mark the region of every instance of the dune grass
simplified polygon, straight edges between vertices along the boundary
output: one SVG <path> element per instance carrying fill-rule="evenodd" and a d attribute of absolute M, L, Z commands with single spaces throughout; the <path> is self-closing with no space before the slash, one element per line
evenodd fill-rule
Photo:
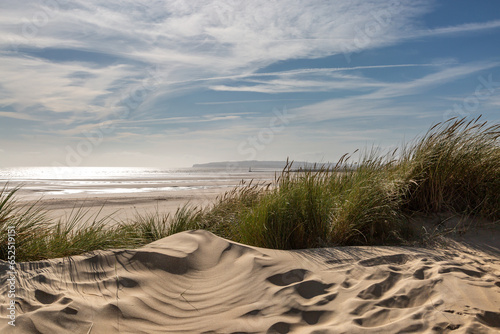
<path fill-rule="evenodd" d="M 28 206 L 20 206 L 15 196 L 20 187 L 9 189 L 6 185 L 0 192 L 0 259 L 5 260 L 12 254 L 8 254 L 8 231 L 14 229 L 15 231 L 15 252 L 16 259 L 25 259 L 34 260 L 38 251 L 37 238 L 35 237 L 44 234 L 47 228 L 47 218 L 44 210 L 39 205 L 35 204 Z"/>
<path fill-rule="evenodd" d="M 41 236 L 36 238 L 37 254 L 38 259 L 59 257 L 79 254 L 91 250 L 104 249 L 134 246 L 124 229 L 120 226 L 109 226 L 112 216 L 107 216 L 99 217 L 99 213 L 93 214 L 89 214 L 89 210 L 82 207 L 75 207 L 67 217 L 63 218 L 52 224 L 48 222 Z"/>
<path fill-rule="evenodd" d="M 357 170 L 348 169 L 339 164 L 334 169 L 320 168 L 315 172 L 307 171 L 300 173 L 292 172 L 289 164 L 276 181 L 257 203 L 244 212 L 240 220 L 241 242 L 270 248 L 289 249 L 320 247 L 335 244 L 369 244 L 390 242 L 395 240 L 392 231 L 396 230 L 401 221 L 399 197 L 395 195 L 397 191 L 393 185 L 385 183 L 388 171 L 381 161 L 364 159 Z"/>
<path fill-rule="evenodd" d="M 90 216 L 86 210 L 76 208 L 65 220 L 52 221 L 48 219 L 42 205 L 19 206 L 15 197 L 18 188 L 0 190 L 0 258 L 7 259 L 6 239 L 8 226 L 16 226 L 17 261 L 27 261 L 72 255 L 99 249 L 138 247 L 172 234 L 187 230 L 204 229 L 234 241 L 261 247 L 284 249 L 310 248 L 337 245 L 365 245 L 400 244 L 412 239 L 413 230 L 408 218 L 415 214 L 430 214 L 444 212 L 460 215 L 472 215 L 486 218 L 498 224 L 500 217 L 500 148 L 498 144 L 500 125 L 490 125 L 477 119 L 453 119 L 435 125 L 424 135 L 400 150 L 384 155 L 373 149 L 362 156 L 354 169 L 349 162 L 350 156 L 346 155 L 332 168 L 321 167 L 301 172 L 293 171 L 291 162 L 270 184 L 242 183 L 216 200 L 210 207 L 200 208 L 186 204 L 173 215 L 161 215 L 159 211 L 137 215 L 132 221 L 110 224 L 112 217 Z"/>
<path fill-rule="evenodd" d="M 410 210 L 428 213 L 433 212 L 452 211 L 467 214 L 480 215 L 495 220 L 500 219 L 500 149 L 499 144 L 500 124 L 490 125 L 477 118 L 469 121 L 465 119 L 448 121 L 434 125 L 423 137 L 419 139 L 405 151 L 400 166 L 410 190 L 406 193 L 407 207 Z"/>
<path fill-rule="evenodd" d="M 91 215 L 82 207 L 74 208 L 68 217 L 53 221 L 47 217 L 47 211 L 38 203 L 28 206 L 18 205 L 15 195 L 20 188 L 7 189 L 5 186 L 0 192 L 0 258 L 6 260 L 8 251 L 7 246 L 8 229 L 15 230 L 15 255 L 17 261 L 31 261 L 80 254 L 84 252 L 99 249 L 106 249 L 118 247 L 130 247 L 135 246 L 121 226 L 109 227 L 110 216 L 98 217 L 100 215 Z"/>

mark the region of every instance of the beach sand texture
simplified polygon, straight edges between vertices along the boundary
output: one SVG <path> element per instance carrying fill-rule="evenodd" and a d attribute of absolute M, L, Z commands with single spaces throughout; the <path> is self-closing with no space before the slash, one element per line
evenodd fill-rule
<path fill-rule="evenodd" d="M 500 258 L 494 254 L 468 248 L 449 248 L 442 250 L 401 247 L 347 247 L 290 251 L 262 249 L 231 242 L 204 231 L 187 231 L 159 240 L 139 249 L 98 251 L 73 257 L 18 264 L 18 303 L 15 329 L 6 323 L 7 286 L 3 273 L 0 298 L 2 319 L 0 333 L 299 333 L 500 333 Z M 6 264 L 1 262 L 1 273 L 8 271 Z"/>

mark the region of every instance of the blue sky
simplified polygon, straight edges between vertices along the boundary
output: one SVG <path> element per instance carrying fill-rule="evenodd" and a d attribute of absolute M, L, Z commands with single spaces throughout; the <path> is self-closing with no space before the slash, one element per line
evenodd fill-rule
<path fill-rule="evenodd" d="M 423 134 L 433 124 L 452 117 L 481 117 L 498 123 L 500 106 L 500 3 L 495 1 L 336 1 L 296 0 L 266 1 L 194 0 L 140 1 L 45 0 L 1 3 L 0 17 L 0 166 L 117 166 L 180 167 L 202 162 L 230 160 L 279 160 L 336 161 L 342 154 L 373 146 L 388 150 Z"/>

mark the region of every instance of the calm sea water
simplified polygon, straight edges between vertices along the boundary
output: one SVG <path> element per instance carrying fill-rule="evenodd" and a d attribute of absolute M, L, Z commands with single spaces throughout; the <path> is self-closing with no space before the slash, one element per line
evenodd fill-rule
<path fill-rule="evenodd" d="M 9 185 L 9 187 L 22 185 L 22 192 L 34 195 L 48 195 L 53 196 L 75 194 L 89 195 L 96 194 L 119 194 L 143 192 L 160 192 L 186 190 L 207 189 L 213 187 L 231 187 L 239 183 L 241 179 L 263 178 L 255 173 L 249 173 L 246 169 L 230 170 L 213 168 L 159 169 L 150 168 L 106 167 L 21 167 L 19 168 L 0 168 L 0 186 Z"/>

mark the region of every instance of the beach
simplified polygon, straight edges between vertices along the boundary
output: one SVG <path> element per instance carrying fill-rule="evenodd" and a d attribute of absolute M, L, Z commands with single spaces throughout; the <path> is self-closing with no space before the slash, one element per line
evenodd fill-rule
<path fill-rule="evenodd" d="M 304 217 L 287 231 L 272 227 L 272 220 L 262 230 L 244 230 L 248 226 L 234 220 L 234 216 L 243 205 L 259 199 L 271 209 L 273 203 L 280 203 L 275 211 L 266 211 L 264 217 L 272 218 L 288 209 L 290 213 L 305 212 L 301 205 L 328 200 L 332 193 L 321 193 L 324 197 L 313 198 L 311 190 L 321 189 L 322 181 L 342 182 L 364 176 L 357 172 L 343 174 L 341 179 L 335 174 L 322 179 L 326 172 L 281 174 L 283 182 L 263 196 L 262 188 L 240 187 L 227 201 L 200 218 L 206 221 L 183 223 L 183 216 L 174 222 L 179 229 L 160 237 L 153 233 L 165 223 L 136 225 L 139 231 L 123 230 L 150 241 L 130 246 L 95 248 L 89 252 L 74 252 L 65 257 L 38 255 L 43 260 L 26 262 L 0 262 L 0 333 L 307 333 L 311 334 L 366 333 L 498 333 L 500 328 L 500 228 L 497 222 L 485 218 L 438 213 L 404 218 L 419 234 L 420 241 L 410 238 L 396 246 L 350 246 L 307 247 L 289 250 L 253 246 L 224 238 L 209 231 L 232 232 L 233 237 L 275 236 L 287 241 L 308 217 Z M 186 203 L 206 208 L 218 196 L 244 182 L 267 183 L 275 178 L 274 171 L 258 172 L 197 171 L 119 170 L 86 170 L 78 170 L 79 177 L 69 174 L 59 178 L 31 170 L 31 177 L 10 173 L 9 186 L 24 185 L 16 194 L 19 205 L 40 204 L 54 220 L 70 216 L 75 207 L 89 210 L 87 216 L 113 214 L 114 218 L 105 220 L 110 226 L 115 222 L 133 222 L 134 215 L 148 212 L 170 214 Z M 36 230 L 28 239 L 17 233 L 15 226 L 6 230 L 20 254 L 33 241 L 41 240 L 27 255 L 39 254 L 38 246 L 50 245 L 47 251 L 66 247 L 73 252 L 73 244 L 82 242 L 87 248 L 114 229 L 87 234 L 91 230 L 77 227 L 69 232 L 39 229 L 43 239 L 37 239 Z M 296 189 L 305 184 L 309 186 L 305 197 L 297 197 Z M 363 209 L 362 201 L 353 208 L 355 213 Z M 295 216 L 288 214 L 281 223 L 286 224 Z M 310 225 L 303 237 L 310 237 L 312 229 Z M 259 212 L 254 205 L 244 212 Z M 366 229 L 363 236 L 369 236 L 370 230 Z M 360 194 L 368 192 L 366 186 Z"/>
<path fill-rule="evenodd" d="M 411 247 L 342 247 L 293 251 L 283 251 L 251 247 L 226 240 L 205 231 L 186 231 L 157 241 L 138 249 L 97 251 L 79 256 L 18 264 L 16 293 L 18 305 L 14 328 L 7 323 L 8 306 L 6 277 L 2 274 L 0 332 L 5 333 L 399 333 L 498 333 L 500 329 L 500 254 L 459 243 L 450 244 L 447 248 L 431 249 Z M 6 271 L 6 265 L 2 263 L 2 272 Z"/>
<path fill-rule="evenodd" d="M 276 169 L 270 169 L 250 172 L 245 168 L 227 170 L 223 168 L 194 168 L 172 169 L 132 168 L 96 168 L 88 167 L 72 168 L 68 167 L 64 168 L 46 167 L 42 168 L 14 168 L 0 170 L 0 188 L 9 183 L 10 187 L 21 186 L 18 198 L 20 204 L 29 205 L 37 204 L 43 207 L 51 218 L 64 220 L 80 209 L 87 212 L 86 217 L 111 217 L 110 221 L 125 222 L 132 220 L 138 214 L 156 213 L 163 214 L 174 214 L 178 208 L 187 205 L 205 207 L 213 203 L 217 197 L 236 187 L 242 182 L 269 182 L 274 179 Z"/>
<path fill-rule="evenodd" d="M 500 334 L 500 1 L 357 1 L 345 0 L 269 1 L 181 0 L 149 1 L 27 1 L 2 1 L 0 17 L 0 311 L 0 334 Z"/>

